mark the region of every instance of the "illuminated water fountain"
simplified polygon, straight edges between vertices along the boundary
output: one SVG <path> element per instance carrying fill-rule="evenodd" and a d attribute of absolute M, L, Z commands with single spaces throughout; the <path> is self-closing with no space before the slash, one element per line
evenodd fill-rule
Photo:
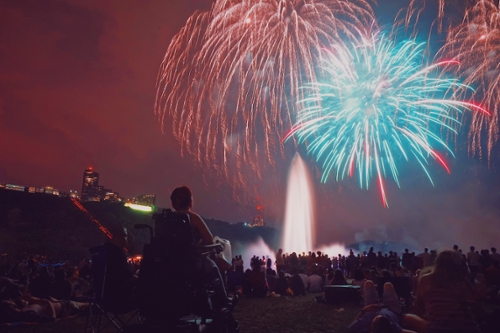
<path fill-rule="evenodd" d="M 295 252 L 299 253 L 313 250 L 315 229 L 314 216 L 314 206 L 313 208 L 314 197 L 311 178 L 307 166 L 298 153 L 293 157 L 291 168 L 288 176 L 286 204 L 284 227 L 282 242 L 282 248 L 285 253 Z"/>

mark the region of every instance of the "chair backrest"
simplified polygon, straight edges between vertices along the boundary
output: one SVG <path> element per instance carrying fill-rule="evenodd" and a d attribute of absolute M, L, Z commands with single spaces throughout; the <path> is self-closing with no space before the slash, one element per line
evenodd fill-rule
<path fill-rule="evenodd" d="M 182 316 L 188 314 L 191 301 L 190 297 L 191 279 L 194 275 L 196 262 L 199 257 L 196 239 L 190 223 L 189 215 L 176 213 L 169 210 L 163 210 L 163 213 L 154 215 L 155 223 L 155 235 L 152 239 L 150 244 L 145 244 L 139 274 L 139 280 L 137 292 L 137 297 L 139 309 L 142 315 L 149 319 L 165 321 L 172 321 L 178 319 Z"/>
<path fill-rule="evenodd" d="M 176 213 L 169 209 L 164 209 L 160 214 L 156 214 L 152 217 L 155 221 L 155 238 L 154 236 L 150 244 L 160 243 L 163 245 L 157 249 L 166 253 L 160 255 L 173 255 L 169 259 L 171 264 L 176 261 L 180 264 L 186 263 L 191 264 L 198 258 L 197 242 L 197 238 L 191 226 L 189 215 L 186 213 Z"/>

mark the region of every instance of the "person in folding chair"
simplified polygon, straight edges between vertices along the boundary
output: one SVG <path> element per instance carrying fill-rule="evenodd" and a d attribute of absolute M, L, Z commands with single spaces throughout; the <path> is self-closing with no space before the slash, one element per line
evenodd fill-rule
<path fill-rule="evenodd" d="M 109 229 L 113 235 L 112 239 L 107 238 L 104 244 L 106 261 L 106 273 L 104 289 L 104 295 L 110 302 L 113 307 L 116 307 L 123 312 L 134 310 L 136 306 L 134 294 L 138 278 L 131 270 L 125 251 L 129 245 L 128 238 L 128 230 L 120 225 L 111 225 Z"/>
<path fill-rule="evenodd" d="M 94 306 L 90 308 L 98 311 L 93 314 L 91 310 L 90 316 L 95 318 L 87 318 L 86 332 L 90 323 L 90 329 L 93 333 L 96 325 L 98 332 L 106 326 L 101 327 L 101 319 L 104 315 L 109 321 L 109 322 L 119 329 L 127 324 L 135 315 L 132 315 L 127 318 L 120 318 L 120 315 L 128 314 L 137 309 L 135 297 L 135 291 L 137 284 L 138 277 L 133 274 L 127 261 L 126 251 L 128 244 L 128 230 L 121 225 L 111 224 L 108 229 L 112 235 L 112 239 L 106 238 L 103 245 L 90 249 L 92 255 L 92 267 L 94 298 L 92 302 Z"/>
<path fill-rule="evenodd" d="M 188 187 L 184 186 L 175 189 L 171 194 L 171 198 L 172 206 L 177 213 L 184 213 L 189 216 L 192 229 L 199 245 L 209 245 L 214 244 L 214 238 L 211 232 L 201 216 L 191 210 L 193 205 L 193 199 L 191 190 Z M 201 273 L 200 278 L 204 280 L 203 282 L 218 281 L 214 284 L 215 294 L 213 298 L 214 306 L 218 308 L 226 306 L 229 301 L 223 280 L 218 267 L 214 261 L 207 256 L 200 256 L 196 264 L 196 271 Z"/>

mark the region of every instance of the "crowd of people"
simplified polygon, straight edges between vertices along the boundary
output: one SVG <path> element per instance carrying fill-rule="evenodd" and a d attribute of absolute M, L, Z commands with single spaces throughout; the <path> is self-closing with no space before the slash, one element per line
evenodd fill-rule
<path fill-rule="evenodd" d="M 23 321 L 30 322 L 44 322 L 66 317 L 77 314 L 86 309 L 88 304 L 83 298 L 85 290 L 90 286 L 90 262 L 87 258 L 82 260 L 74 266 L 68 261 L 57 262 L 53 263 L 43 256 L 39 255 L 32 255 L 22 260 L 10 261 L 5 256 L 0 268 L 0 323 L 17 322 Z"/>
<path fill-rule="evenodd" d="M 250 261 L 250 268 L 245 270 L 245 264 L 241 256 L 234 257 L 231 264 L 223 265 L 204 256 L 194 262 L 200 285 L 210 283 L 215 291 L 214 304 L 220 307 L 235 305 L 227 292 L 252 297 L 284 297 L 299 296 L 314 292 L 317 301 L 326 300 L 324 292 L 329 286 L 350 285 L 359 286 L 363 307 L 347 329 L 351 333 L 437 333 L 446 332 L 463 333 L 496 332 L 500 326 L 500 257 L 495 248 L 478 250 L 472 245 L 465 253 L 456 244 L 452 250 L 435 251 L 425 248 L 419 255 L 406 249 L 400 254 L 392 251 L 388 253 L 376 252 L 373 247 L 366 251 L 356 253 L 352 250 L 345 256 L 341 254 L 332 257 L 322 252 L 285 253 L 280 249 L 274 258 L 253 256 Z M 83 259 L 75 266 L 68 262 L 52 263 L 42 256 L 32 256 L 14 263 L 5 259 L 0 268 L 0 322 L 31 321 L 41 322 L 67 317 L 86 309 L 93 272 L 91 259 Z M 127 231 L 119 226 L 112 230 L 113 237 L 106 240 L 104 245 L 98 248 L 106 253 L 106 279 L 113 280 L 114 294 L 121 304 L 135 306 L 131 290 L 136 288 L 140 267 L 139 262 L 128 260 L 124 251 L 127 245 Z M 202 218 L 191 210 L 193 201 L 191 192 L 187 186 L 175 189 L 171 196 L 174 212 L 189 216 L 191 231 L 195 236 L 195 243 L 201 245 L 214 245 L 214 238 Z M 497 307 L 492 313 L 485 312 L 481 305 L 487 301 Z M 231 328 L 237 328 L 237 321 L 232 321 Z"/>
<path fill-rule="evenodd" d="M 472 246 L 465 254 L 456 244 L 452 250 L 436 251 L 425 248 L 422 253 L 414 254 L 405 249 L 401 257 L 394 251 L 387 253 L 375 252 L 373 248 L 358 254 L 351 250 L 347 256 L 340 255 L 332 257 L 320 252 L 283 254 L 280 249 L 274 261 L 267 257 L 252 257 L 250 264 L 251 268 L 243 271 L 244 263 L 240 255 L 233 259 L 233 267 L 228 271 L 227 280 L 229 290 L 238 291 L 247 296 L 256 297 L 298 296 L 307 293 L 321 293 L 328 285 L 346 285 L 350 284 L 360 286 L 364 306 L 349 327 L 349 332 L 359 333 L 366 332 L 481 332 L 479 326 L 486 332 L 493 332 L 500 327 L 500 312 L 498 308 L 500 304 L 500 256 L 495 248 L 478 251 Z M 410 297 L 406 298 L 399 294 L 393 284 L 395 282 L 406 284 Z M 485 303 L 493 304 L 496 308 L 492 313 L 485 312 L 481 305 Z"/>
<path fill-rule="evenodd" d="M 425 249 L 419 254 L 411 253 L 406 249 L 400 257 L 397 252 L 381 253 L 371 248 L 367 251 L 356 254 L 351 250 L 347 256 L 340 255 L 332 257 L 320 252 L 298 253 L 288 254 L 278 250 L 276 258 L 254 256 L 250 261 L 250 268 L 245 270 L 245 264 L 241 256 L 235 256 L 225 275 L 227 290 L 232 293 L 239 293 L 247 297 L 288 297 L 316 293 L 321 298 L 326 287 L 330 285 L 359 285 L 365 305 L 349 327 L 349 332 L 481 332 L 477 326 L 492 316 L 477 311 L 479 303 L 486 302 L 499 305 L 500 277 L 500 256 L 494 248 L 477 251 L 473 246 L 465 253 L 456 246 L 452 249 L 438 252 Z M 32 256 L 14 263 L 5 260 L 0 267 L 0 295 L 1 301 L 0 322 L 27 321 L 47 321 L 65 317 L 81 312 L 87 305 L 82 298 L 91 283 L 91 261 L 85 258 L 75 265 L 67 262 L 51 263 L 41 256 Z M 381 288 L 376 285 L 388 278 L 404 278 L 412 292 L 412 298 L 407 302 L 399 296 L 390 281 Z M 137 262 L 129 261 L 127 269 L 134 274 L 140 269 Z"/>

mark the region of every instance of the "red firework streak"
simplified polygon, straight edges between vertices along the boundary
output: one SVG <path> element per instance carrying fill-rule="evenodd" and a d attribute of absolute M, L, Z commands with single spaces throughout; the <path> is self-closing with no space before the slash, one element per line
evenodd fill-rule
<path fill-rule="evenodd" d="M 87 209 L 79 202 L 74 198 L 71 198 L 71 201 L 84 213 L 89 217 L 91 221 L 95 223 L 99 228 L 110 240 L 113 239 L 113 234 L 103 225 L 89 213 Z M 124 251 L 128 252 L 128 249 L 124 247 Z"/>

